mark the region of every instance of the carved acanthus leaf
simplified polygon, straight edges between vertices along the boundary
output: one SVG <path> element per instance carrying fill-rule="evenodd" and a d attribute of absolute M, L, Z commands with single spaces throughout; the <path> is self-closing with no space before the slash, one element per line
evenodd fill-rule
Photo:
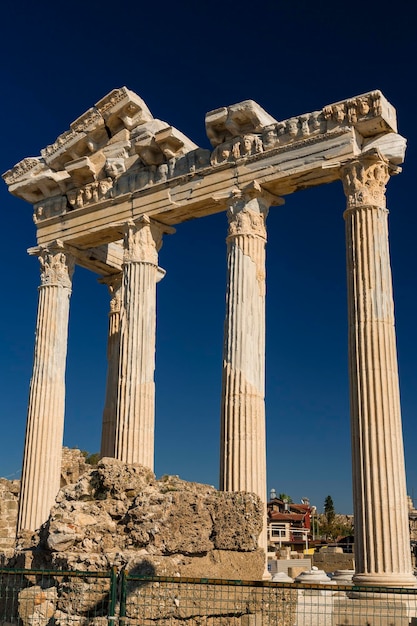
<path fill-rule="evenodd" d="M 227 214 L 229 225 L 228 238 L 234 237 L 240 235 L 246 235 L 257 236 L 266 239 L 266 230 L 265 223 L 267 211 L 258 212 L 245 206 L 242 208 L 239 203 L 229 207 Z"/>
<path fill-rule="evenodd" d="M 120 273 L 110 275 L 110 276 L 103 277 L 98 281 L 107 285 L 110 296 L 110 314 L 116 313 L 120 313 L 121 303 L 122 272 L 118 272 Z"/>
<path fill-rule="evenodd" d="M 74 269 L 74 259 L 72 255 L 66 252 L 63 245 L 58 242 L 46 248 L 42 247 L 35 251 L 29 252 L 37 254 L 40 262 L 41 272 L 41 286 L 47 286 L 58 285 L 70 289 L 72 284 L 72 277 Z"/>
<path fill-rule="evenodd" d="M 370 158 L 362 158 L 349 163 L 342 168 L 342 179 L 344 190 L 347 200 L 347 209 L 351 209 L 363 206 L 374 206 L 385 208 L 386 204 L 385 189 L 390 176 L 388 162 Z"/>
<path fill-rule="evenodd" d="M 150 220 L 148 216 L 144 215 L 139 220 L 130 222 L 126 225 L 124 243 L 124 262 L 146 262 L 158 265 L 158 252 L 162 244 L 162 236 L 163 232 L 161 228 Z"/>

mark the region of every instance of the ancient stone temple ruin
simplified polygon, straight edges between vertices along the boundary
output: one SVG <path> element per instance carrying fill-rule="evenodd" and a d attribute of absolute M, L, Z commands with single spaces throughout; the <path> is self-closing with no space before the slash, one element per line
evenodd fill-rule
<path fill-rule="evenodd" d="M 356 582 L 376 585 L 415 586 L 410 560 L 405 481 L 385 189 L 391 175 L 399 173 L 405 150 L 405 140 L 397 133 L 396 111 L 378 90 L 279 122 L 251 100 L 208 112 L 205 126 L 213 150 L 202 149 L 167 123 L 154 118 L 141 98 L 124 87 L 111 92 L 77 120 L 37 157 L 22 160 L 3 176 L 11 193 L 33 204 L 38 244 L 28 251 L 40 260 L 41 270 L 34 364 L 30 389 L 18 529 L 36 529 L 46 520 L 58 490 L 64 419 L 65 369 L 71 278 L 76 264 L 97 273 L 110 292 L 107 387 L 103 419 L 101 455 L 153 468 L 154 434 L 156 285 L 166 273 L 158 266 L 158 253 L 165 235 L 174 233 L 174 226 L 186 220 L 224 211 L 228 217 L 226 318 L 224 342 L 221 427 L 221 490 L 254 492 L 266 501 L 265 406 L 264 402 L 266 218 L 270 207 L 283 204 L 283 196 L 308 187 L 341 180 L 346 198 L 345 212 L 348 290 L 349 348 L 354 494 Z M 383 523 L 386 502 L 390 503 L 389 525 Z M 261 546 L 266 547 L 266 532 L 261 537 Z"/>

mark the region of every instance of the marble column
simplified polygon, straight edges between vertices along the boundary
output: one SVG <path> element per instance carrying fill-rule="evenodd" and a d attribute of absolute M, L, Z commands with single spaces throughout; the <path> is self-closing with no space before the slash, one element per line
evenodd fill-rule
<path fill-rule="evenodd" d="M 105 405 L 103 412 L 102 430 L 100 456 L 113 458 L 115 454 L 116 415 L 118 380 L 119 357 L 120 345 L 120 318 L 122 274 L 118 273 L 99 280 L 108 286 L 110 297 L 109 328 L 108 332 L 107 355 L 107 371 Z"/>
<path fill-rule="evenodd" d="M 379 154 L 369 154 L 342 167 L 341 174 L 347 201 L 345 214 L 347 259 L 350 386 L 353 490 L 354 503 L 356 572 L 353 580 L 355 584 L 394 586 L 415 586 L 416 580 L 412 573 L 406 492 L 405 466 L 402 433 L 393 300 L 388 238 L 388 212 L 386 208 L 385 187 L 389 179 L 389 165 Z"/>
<path fill-rule="evenodd" d="M 115 450 L 114 457 L 128 463 L 139 463 L 153 470 L 154 464 L 154 415 L 155 393 L 154 374 L 155 364 L 156 314 L 156 284 L 160 278 L 160 272 L 158 266 L 158 251 L 162 244 L 162 232 L 174 232 L 174 230 L 152 221 L 145 215 L 138 220 L 127 225 L 125 235 L 122 290 L 120 320 L 120 346 L 116 416 Z"/>
<path fill-rule="evenodd" d="M 228 211 L 227 261 L 228 271 L 224 336 L 221 419 L 220 488 L 226 491 L 245 491 L 257 493 L 264 506 L 264 531 L 260 538 L 260 546 L 266 550 L 266 501 L 267 497 L 266 475 L 265 390 L 265 312 L 266 274 L 265 263 L 266 231 L 265 222 L 270 204 L 282 204 L 255 184 L 249 189 L 238 194 L 231 200 Z"/>
<path fill-rule="evenodd" d="M 32 249 L 28 252 L 38 255 L 41 266 L 41 282 L 39 292 L 33 371 L 30 388 L 18 517 L 17 530 L 35 530 L 46 521 L 60 486 L 61 465 L 64 421 L 65 393 L 65 372 L 71 280 L 75 262 L 58 241 L 48 247 Z"/>

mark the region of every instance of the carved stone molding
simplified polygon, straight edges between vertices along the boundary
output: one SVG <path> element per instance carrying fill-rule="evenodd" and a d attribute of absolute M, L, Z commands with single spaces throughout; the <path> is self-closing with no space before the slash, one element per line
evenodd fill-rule
<path fill-rule="evenodd" d="M 386 185 L 390 177 L 390 174 L 388 162 L 375 155 L 376 156 L 365 156 L 361 158 L 350 162 L 341 169 L 341 174 L 344 190 L 347 200 L 347 211 L 362 206 L 374 206 L 382 208 L 386 208 Z"/>
<path fill-rule="evenodd" d="M 322 110 L 304 114 L 278 122 L 270 118 L 258 114 L 251 128 L 253 134 L 245 135 L 241 131 L 246 127 L 242 124 L 229 124 L 229 118 L 237 114 L 232 110 L 236 105 L 224 109 L 219 109 L 207 114 L 206 121 L 207 133 L 214 147 L 211 159 L 212 166 L 281 147 L 288 146 L 296 142 L 312 139 L 326 133 L 335 133 L 344 131 L 348 126 L 355 126 L 364 137 L 373 136 L 388 129 L 396 131 L 395 110 L 387 102 L 380 91 L 374 91 L 351 99 L 326 106 Z M 251 143 L 250 148 L 244 148 Z"/>
<path fill-rule="evenodd" d="M 303 159 L 315 166 L 317 145 L 326 142 L 326 165 L 328 156 L 345 149 L 343 138 L 354 130 L 356 140 L 349 144 L 350 158 L 371 146 L 377 146 L 383 155 L 396 165 L 402 163 L 405 146 L 404 140 L 396 135 L 396 111 L 378 90 L 326 106 L 321 110 L 277 121 L 256 103 L 249 100 L 211 111 L 206 115 L 206 126 L 213 150 L 203 150 L 166 122 L 153 118 L 143 99 L 124 87 L 111 92 L 71 124 L 69 129 L 41 151 L 41 156 L 24 159 L 3 175 L 11 193 L 34 204 L 34 219 L 42 244 L 65 236 L 59 230 L 60 219 L 74 211 L 73 220 L 82 212 L 114 206 L 141 192 L 149 193 L 152 186 L 157 193 L 169 188 L 168 195 L 188 178 L 191 185 L 196 174 L 204 180 L 207 174 L 214 174 L 217 167 L 224 169 L 229 165 L 246 166 L 261 169 L 262 162 L 271 166 L 273 158 L 281 164 L 280 154 L 298 150 L 294 157 L 306 176 Z M 321 169 L 315 173 L 330 182 Z M 297 188 L 300 184 L 296 173 L 292 173 Z M 53 234 L 49 239 L 49 226 Z M 270 176 L 266 165 L 265 175 Z M 48 231 L 47 238 L 41 238 Z"/>
<path fill-rule="evenodd" d="M 382 112 L 382 94 L 378 91 L 373 91 L 355 98 L 329 105 L 323 108 L 323 114 L 326 120 L 331 120 L 335 123 L 339 124 L 343 122 L 350 124 L 356 124 L 359 119 L 365 116 L 380 116 Z"/>
<path fill-rule="evenodd" d="M 259 135 L 250 134 L 235 138 L 231 141 L 221 144 L 215 148 L 211 156 L 211 164 L 214 165 L 237 159 L 244 158 L 251 155 L 260 153 L 264 151 L 262 140 Z"/>
<path fill-rule="evenodd" d="M 29 249 L 29 254 L 38 256 L 41 270 L 41 286 L 47 286 L 58 285 L 71 290 L 72 284 L 72 276 L 74 271 L 75 261 L 73 256 L 66 250 L 62 243 L 55 242 L 48 247 L 42 247 Z"/>
<path fill-rule="evenodd" d="M 251 100 L 246 100 L 239 103 L 213 110 L 207 113 L 205 121 L 207 135 L 213 147 L 220 145 L 229 139 L 249 133 L 260 133 L 264 127 L 275 123 L 277 121 L 270 115 L 258 104 Z"/>

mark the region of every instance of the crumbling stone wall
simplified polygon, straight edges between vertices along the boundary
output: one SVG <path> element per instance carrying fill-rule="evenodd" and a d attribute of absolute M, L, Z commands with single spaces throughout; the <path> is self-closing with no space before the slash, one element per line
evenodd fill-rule
<path fill-rule="evenodd" d="M 61 487 L 75 483 L 86 470 L 91 467 L 86 462 L 86 455 L 79 450 L 80 449 L 63 447 L 62 453 L 61 472 Z"/>
<path fill-rule="evenodd" d="M 324 550 L 314 554 L 313 557 L 313 565 L 327 572 L 333 572 L 337 570 L 355 569 L 354 555 L 352 554 L 340 552 L 332 552 L 328 550 Z"/>
<path fill-rule="evenodd" d="M 19 602 L 14 608 L 26 626 L 36 623 L 45 626 L 49 621 L 106 624 L 109 579 L 93 578 L 91 573 L 110 569 L 112 565 L 138 575 L 159 575 L 172 577 L 168 587 L 161 588 L 159 583 L 139 583 L 134 580 L 129 584 L 126 609 L 129 621 L 163 626 L 167 620 L 179 626 L 219 626 L 226 624 L 236 626 L 250 626 L 261 621 L 263 612 L 268 610 L 268 623 L 272 626 L 290 626 L 294 621 L 297 594 L 290 589 L 248 587 L 229 589 L 210 584 L 193 586 L 177 584 L 178 576 L 194 578 L 260 580 L 264 572 L 265 560 L 264 552 L 258 548 L 258 539 L 263 525 L 263 506 L 257 494 L 220 492 L 211 486 L 183 481 L 178 476 L 165 476 L 158 480 L 150 470 L 140 465 L 129 465 L 113 459 L 102 459 L 96 467 L 88 467 L 74 484 L 66 484 L 61 488 L 48 520 L 36 533 L 20 535 L 15 553 L 6 561 L 6 566 L 42 570 L 76 570 L 76 578 L 48 575 L 43 581 L 27 576 L 28 589 L 17 590 Z M 80 571 L 89 572 L 84 580 L 80 578 Z M 144 584 L 147 595 L 143 595 Z"/>
<path fill-rule="evenodd" d="M 60 490 L 48 521 L 33 536 L 23 535 L 19 538 L 18 549 L 9 564 L 21 567 L 47 567 L 51 569 L 91 570 L 106 570 L 112 566 L 125 567 L 140 574 L 241 579 L 261 579 L 264 571 L 264 552 L 258 548 L 258 538 L 262 528 L 263 512 L 259 497 L 250 493 L 219 492 L 214 487 L 185 481 L 175 476 L 167 476 L 157 480 L 151 470 L 139 465 L 129 465 L 113 459 L 102 459 L 97 466 L 86 471 L 75 484 L 68 484 Z"/>
<path fill-rule="evenodd" d="M 18 503 L 20 487 L 20 480 L 15 480 L 11 481 L 4 478 L 0 478 L 0 552 L 10 556 L 15 544 L 18 509 Z M 63 447 L 62 455 L 61 478 L 61 487 L 76 482 L 83 473 L 90 467 L 86 462 L 85 456 L 80 450 L 71 448 Z"/>
<path fill-rule="evenodd" d="M 15 540 L 17 515 L 18 511 L 18 498 L 20 486 L 20 481 L 16 480 L 10 481 L 4 478 L 0 478 L 0 552 L 8 552 L 13 549 Z"/>

